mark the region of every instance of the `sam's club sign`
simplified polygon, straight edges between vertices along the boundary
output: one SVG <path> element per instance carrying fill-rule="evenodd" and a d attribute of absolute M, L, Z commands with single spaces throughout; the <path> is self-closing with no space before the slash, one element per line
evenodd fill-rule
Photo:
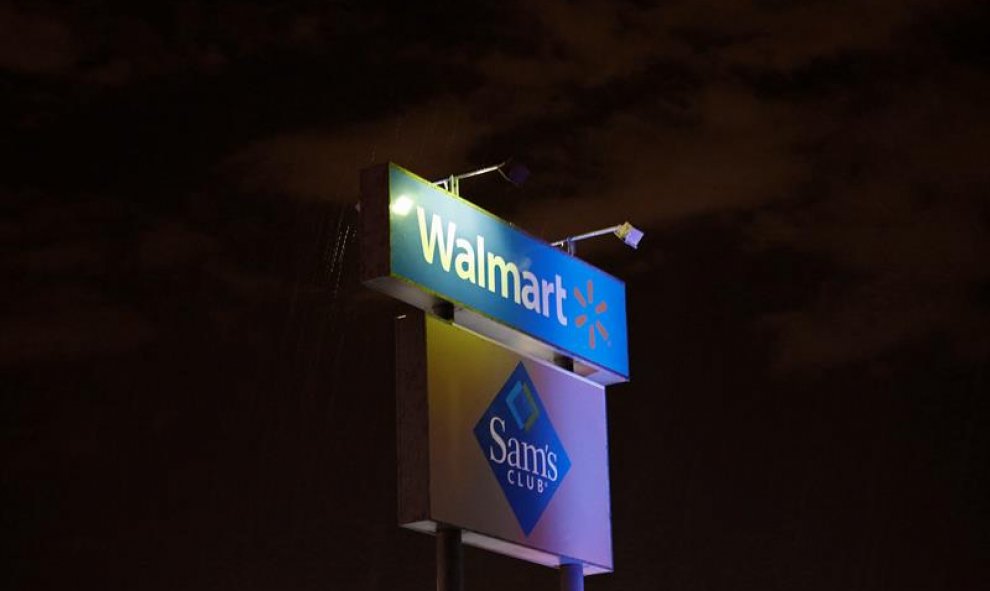
<path fill-rule="evenodd" d="M 475 436 L 524 533 L 529 535 L 570 469 L 570 460 L 551 422 L 538 393 L 523 364 L 520 362 L 475 427 Z"/>
<path fill-rule="evenodd" d="M 377 229 L 383 243 L 387 234 L 388 260 L 381 273 L 411 283 L 422 290 L 480 314 L 612 374 L 606 382 L 623 381 L 629 376 L 626 331 L 625 289 L 624 282 L 528 234 L 472 204 L 391 163 L 376 181 L 387 186 L 387 224 Z M 368 178 L 362 178 L 363 209 L 370 189 Z"/>
<path fill-rule="evenodd" d="M 605 386 L 543 360 L 537 360 L 434 315 L 411 311 L 396 320 L 397 455 L 398 465 L 398 520 L 405 528 L 433 533 L 439 523 L 461 528 L 465 544 L 557 568 L 563 559 L 583 563 L 585 574 L 609 572 L 613 569 Z"/>

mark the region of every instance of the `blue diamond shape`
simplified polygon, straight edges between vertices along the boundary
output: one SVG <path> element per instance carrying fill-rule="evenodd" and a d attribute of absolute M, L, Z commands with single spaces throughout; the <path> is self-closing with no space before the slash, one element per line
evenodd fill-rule
<path fill-rule="evenodd" d="M 477 423 L 474 432 L 481 449 L 506 497 L 524 533 L 528 536 L 535 526 L 571 467 L 571 462 L 553 426 L 536 389 L 523 364 L 519 363 Z"/>

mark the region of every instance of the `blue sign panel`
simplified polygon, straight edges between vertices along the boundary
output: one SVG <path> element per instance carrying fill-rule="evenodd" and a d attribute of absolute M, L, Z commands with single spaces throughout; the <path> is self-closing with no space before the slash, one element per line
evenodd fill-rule
<path fill-rule="evenodd" d="M 553 347 L 625 378 L 629 377 L 626 329 L 625 286 L 622 281 L 526 233 L 470 203 L 393 164 L 389 166 L 389 229 L 391 275 L 405 279 L 428 291 L 544 342 Z"/>
<path fill-rule="evenodd" d="M 570 469 L 571 463 L 536 389 L 521 361 L 476 425 L 474 431 L 477 440 L 525 535 L 529 535 Z"/>

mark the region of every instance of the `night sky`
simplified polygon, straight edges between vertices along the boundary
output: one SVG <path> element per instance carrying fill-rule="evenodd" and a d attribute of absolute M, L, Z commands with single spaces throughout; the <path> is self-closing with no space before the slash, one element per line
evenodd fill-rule
<path fill-rule="evenodd" d="M 431 179 L 516 157 L 533 172 L 521 188 L 492 175 L 461 182 L 462 195 L 548 241 L 630 219 L 648 233 L 636 252 L 609 238 L 581 243 L 579 255 L 627 282 L 632 382 L 608 388 L 615 573 L 587 579 L 588 589 L 880 591 L 990 589 L 990 384 L 990 7 L 984 2 L 769 0 L 702 2 L 581 1 L 411 2 L 385 7 L 366 2 L 0 2 L 0 386 L 3 589 L 433 589 L 434 540 L 396 526 L 393 317 L 407 308 L 358 283 L 358 171 L 389 159 Z M 557 571 L 468 548 L 464 562 L 468 589 L 556 589 Z"/>

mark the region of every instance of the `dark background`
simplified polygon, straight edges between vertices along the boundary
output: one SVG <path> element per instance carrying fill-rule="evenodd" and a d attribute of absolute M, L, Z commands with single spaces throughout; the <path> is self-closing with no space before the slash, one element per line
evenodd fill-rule
<path fill-rule="evenodd" d="M 616 573 L 587 580 L 588 589 L 970 590 L 988 586 L 987 367 L 990 356 L 990 207 L 988 201 L 990 10 L 981 2 L 638 2 L 415 2 L 389 7 L 360 2 L 0 2 L 0 205 L 3 588 L 16 589 L 433 589 L 433 539 L 396 527 L 392 318 L 404 308 L 357 283 L 357 172 L 371 163 L 393 160 L 431 179 L 517 156 L 534 172 L 521 189 L 492 176 L 462 182 L 464 196 L 550 240 L 629 219 L 648 232 L 637 252 L 609 239 L 581 244 L 580 255 L 628 282 L 632 382 L 608 389 Z M 470 589 L 555 588 L 556 571 L 468 549 L 465 574 Z"/>

